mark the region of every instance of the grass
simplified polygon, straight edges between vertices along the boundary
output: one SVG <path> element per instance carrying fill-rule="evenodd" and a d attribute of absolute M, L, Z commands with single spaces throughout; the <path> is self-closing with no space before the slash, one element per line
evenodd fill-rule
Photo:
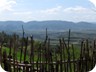
<path fill-rule="evenodd" d="M 75 55 L 74 53 L 76 59 L 79 58 L 80 52 L 80 48 L 77 48 L 79 47 L 75 45 L 74 47 L 74 51 Z M 56 61 L 55 55 L 59 61 L 60 57 L 60 54 L 56 53 L 54 55 L 54 51 L 52 54 L 53 56 L 52 57 L 53 61 Z M 6 50 L 7 55 L 10 55 L 8 54 L 10 49 L 11 48 L 6 47 L 3 47 L 2 50 L 2 52 Z M 37 61 L 39 56 L 37 55 L 39 55 L 38 52 L 35 51 L 34 57 L 34 61 Z M 20 60 L 20 54 L 21 54 L 19 49 L 16 53 L 17 60 Z M 73 58 L 73 52 L 71 46 L 70 48 L 70 56 L 72 60 Z M 27 52 L 26 59 L 28 62 L 30 59 L 29 60 L 30 56 L 28 54 Z M 66 49 L 65 50 L 65 55 L 66 59 L 68 59 L 68 55 Z M 72 62 L 71 64 L 72 72 L 73 72 L 74 68 Z M 22 62 L 24 58 L 24 54 L 22 54 Z M 42 55 L 42 60 L 46 60 L 45 59 Z M 13 47 L 12 49 L 12 56 L 13 54 Z M 62 53 L 62 57 L 64 57 L 64 55 Z M 49 64 L 46 65 L 49 66 Z M 33 66 L 36 67 L 36 65 Z M 29 49 L 28 48 L 28 50 L 29 50 Z M 64 58 L 63 59 L 64 61 Z M 40 61 L 40 60 L 39 59 L 39 61 Z M 55 65 L 54 64 L 54 66 L 55 66 Z M 60 66 L 60 65 L 59 64 L 59 66 Z M 64 66 L 63 65 L 63 67 L 64 67 Z M 64 69 L 63 68 L 63 70 L 64 70 Z"/>
<path fill-rule="evenodd" d="M 10 49 L 7 47 L 2 47 L 2 52 L 5 51 L 6 51 L 8 57 Z M 17 51 L 15 55 L 16 55 L 17 60 L 20 60 L 20 56 L 21 52 L 19 51 Z M 27 54 L 26 56 L 26 60 L 29 60 L 29 58 Z M 22 61 L 24 58 L 24 54 L 22 54 Z M 14 52 L 12 48 L 12 52 L 11 55 L 13 55 L 13 51 Z"/>
<path fill-rule="evenodd" d="M 78 48 L 78 46 L 75 45 L 74 47 L 74 54 L 76 59 L 78 59 L 80 55 L 80 48 Z M 55 52 L 55 53 L 54 52 L 52 53 L 52 57 L 55 62 L 55 57 L 57 56 L 57 59 L 60 59 L 60 54 Z M 37 61 L 39 56 L 39 54 L 38 53 L 39 53 L 39 51 L 38 52 L 36 51 L 34 52 L 34 61 Z M 8 47 L 4 47 L 2 48 L 2 53 L 3 51 L 6 51 L 7 55 L 10 55 L 8 54 L 10 49 Z M 21 54 L 20 50 L 18 50 L 15 55 L 16 55 L 17 60 L 20 60 L 20 54 Z M 63 52 L 62 54 L 62 57 L 64 57 L 64 54 L 63 54 L 65 52 L 65 58 L 68 59 L 68 54 L 65 48 L 65 51 L 62 51 Z M 29 58 L 30 58 L 30 56 L 29 53 L 28 53 L 30 50 L 28 49 L 27 54 L 26 54 L 26 60 L 29 61 L 30 59 Z M 71 57 L 71 60 L 73 58 L 73 51 L 71 47 L 69 52 L 70 52 L 70 57 Z M 22 54 L 22 62 L 24 60 L 24 53 Z M 12 52 L 11 55 L 13 55 L 13 53 L 14 52 L 12 47 Z M 42 56 L 42 58 L 45 58 Z M 55 55 L 55 54 L 57 54 Z M 43 59 L 44 60 L 44 59 Z"/>

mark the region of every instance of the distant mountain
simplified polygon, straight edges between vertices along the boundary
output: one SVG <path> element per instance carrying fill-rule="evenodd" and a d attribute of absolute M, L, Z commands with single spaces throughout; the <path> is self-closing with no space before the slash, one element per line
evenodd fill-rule
<path fill-rule="evenodd" d="M 53 20 L 51 21 L 31 21 L 27 22 L 17 21 L 0 21 L 0 31 L 22 31 L 22 25 L 23 25 L 25 30 L 28 31 L 32 31 L 33 30 L 37 31 L 44 30 L 47 28 L 49 29 L 47 30 L 53 30 L 53 31 L 57 30 L 55 31 L 62 30 L 66 30 L 70 29 L 78 31 L 76 30 L 95 30 L 96 28 L 96 24 L 95 23 L 81 22 L 76 23 L 67 21 L 61 21 Z"/>

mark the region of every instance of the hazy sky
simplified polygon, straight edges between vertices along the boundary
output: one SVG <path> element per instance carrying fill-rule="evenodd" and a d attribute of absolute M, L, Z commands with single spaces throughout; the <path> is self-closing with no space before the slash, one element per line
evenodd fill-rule
<path fill-rule="evenodd" d="M 96 0 L 0 0 L 0 21 L 13 20 L 29 21 L 38 20 L 38 21 L 47 20 L 61 20 L 72 21 L 76 22 L 81 21 L 96 22 Z"/>

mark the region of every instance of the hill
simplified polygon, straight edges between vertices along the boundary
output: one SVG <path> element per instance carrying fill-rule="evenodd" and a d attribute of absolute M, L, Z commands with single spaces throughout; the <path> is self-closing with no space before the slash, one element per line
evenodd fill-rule
<path fill-rule="evenodd" d="M 67 21 L 60 21 L 55 20 L 51 21 L 31 21 L 27 22 L 17 21 L 0 21 L 0 31 L 3 31 L 1 30 L 6 31 L 21 31 L 22 29 L 22 25 L 23 25 L 25 30 L 28 31 L 36 30 L 35 31 L 45 30 L 45 28 L 48 28 L 48 30 L 58 31 L 59 29 L 59 31 L 62 30 L 66 30 L 71 29 L 76 31 L 79 30 L 95 30 L 96 28 L 96 24 L 92 23 L 84 22 L 80 22 L 76 23 Z"/>

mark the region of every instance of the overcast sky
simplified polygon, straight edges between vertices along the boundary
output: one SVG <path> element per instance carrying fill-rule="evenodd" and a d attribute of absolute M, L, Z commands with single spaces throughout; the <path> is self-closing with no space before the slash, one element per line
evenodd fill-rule
<path fill-rule="evenodd" d="M 35 21 L 51 20 L 58 20 L 71 21 L 76 22 L 83 21 L 92 22 L 96 22 L 96 0 L 0 0 L 0 21 L 13 20 L 18 21 L 16 20 L 23 21 L 32 21 L 37 20 Z"/>

